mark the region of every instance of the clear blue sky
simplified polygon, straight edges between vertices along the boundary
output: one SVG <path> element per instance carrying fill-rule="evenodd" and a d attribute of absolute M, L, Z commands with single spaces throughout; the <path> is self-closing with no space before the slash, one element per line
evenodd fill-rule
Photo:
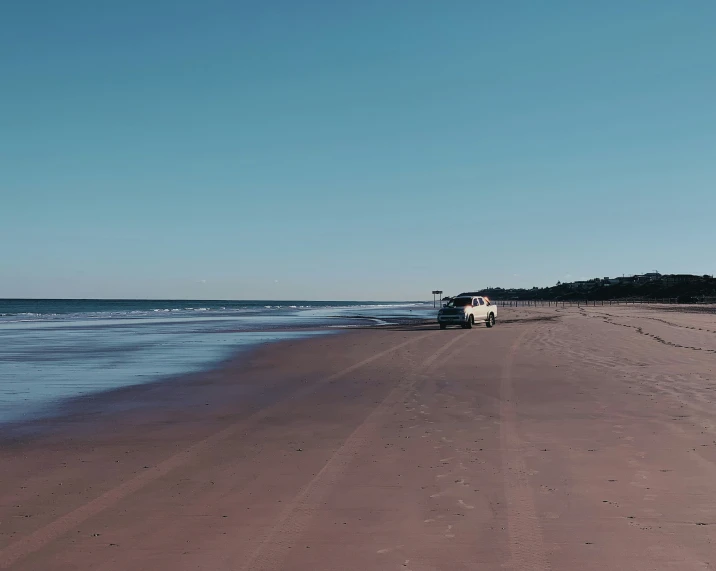
<path fill-rule="evenodd" d="M 399 2 L 75 1 L 6 2 L 0 10 L 0 297 L 128 297 L 362 299 L 427 299 L 435 287 L 450 293 L 480 287 L 550 285 L 557 281 L 646 271 L 715 273 L 716 261 L 716 1 Z"/>

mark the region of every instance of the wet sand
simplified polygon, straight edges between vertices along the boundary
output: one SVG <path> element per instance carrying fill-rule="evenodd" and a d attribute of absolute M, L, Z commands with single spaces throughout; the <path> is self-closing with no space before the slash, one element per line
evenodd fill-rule
<path fill-rule="evenodd" d="M 699 570 L 716 568 L 716 318 L 712 315 L 627 307 L 502 309 L 497 327 L 442 331 L 424 326 L 369 330 L 270 345 L 226 363 L 221 369 L 172 381 L 117 391 L 78 407 L 48 432 L 5 436 L 0 451 L 0 567 L 21 570 L 272 570 L 519 570 Z"/>

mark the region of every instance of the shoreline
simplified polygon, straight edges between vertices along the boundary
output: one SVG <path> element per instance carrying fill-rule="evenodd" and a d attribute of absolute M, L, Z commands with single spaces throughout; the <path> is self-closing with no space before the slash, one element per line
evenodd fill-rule
<path fill-rule="evenodd" d="M 399 314 L 412 314 L 413 308 L 391 304 L 387 314 L 355 303 L 348 308 L 286 309 L 282 312 L 253 309 L 247 314 L 226 314 L 210 315 L 200 312 L 192 316 L 140 318 L 101 314 L 99 319 L 71 316 L 65 319 L 32 320 L 22 323 L 0 322 L 0 413 L 0 431 L 63 414 L 66 407 L 79 397 L 89 397 L 117 388 L 155 382 L 169 382 L 175 377 L 214 368 L 234 355 L 255 346 L 297 336 L 320 335 L 345 329 L 380 326 L 406 319 Z"/>
<path fill-rule="evenodd" d="M 195 371 L 156 377 L 143 381 L 72 396 L 50 404 L 40 413 L 33 413 L 25 419 L 0 422 L 0 443 L 54 435 L 61 437 L 72 427 L 105 423 L 107 416 L 135 415 L 143 418 L 164 410 L 168 413 L 175 412 L 189 405 L 188 396 L 176 397 L 188 390 L 196 390 L 205 380 L 222 376 L 229 369 L 239 369 L 257 357 L 281 351 L 283 346 L 291 346 L 314 340 L 323 336 L 347 335 L 360 331 L 383 330 L 391 331 L 424 327 L 433 324 L 433 321 L 416 318 L 386 325 L 370 325 L 366 324 L 326 326 L 319 329 L 307 325 L 281 329 L 259 330 L 254 333 L 287 334 L 297 333 L 306 335 L 252 343 L 245 346 L 238 344 L 226 357 L 208 363 Z M 356 316 L 356 320 L 365 321 L 368 317 Z M 246 333 L 243 329 L 236 333 Z M 90 429 L 86 426 L 80 430 Z"/>
<path fill-rule="evenodd" d="M 162 409 L 171 408 L 170 412 L 179 412 L 191 404 L 188 400 L 190 396 L 183 393 L 188 390 L 196 390 L 208 380 L 221 376 L 229 370 L 239 369 L 258 355 L 274 350 L 280 351 L 282 345 L 298 343 L 313 340 L 322 335 L 339 333 L 340 331 L 317 331 L 307 328 L 298 332 L 310 331 L 314 334 L 303 337 L 260 342 L 243 347 L 238 345 L 224 358 L 207 364 L 198 370 L 172 375 L 158 377 L 148 380 L 69 397 L 49 405 L 45 413 L 21 420 L 0 423 L 0 442 L 39 437 L 64 437 L 75 426 L 81 427 L 81 431 L 85 432 L 98 424 L 106 424 L 108 417 L 116 418 L 127 415 L 146 416 L 160 413 Z M 296 332 L 296 328 L 284 332 Z"/>

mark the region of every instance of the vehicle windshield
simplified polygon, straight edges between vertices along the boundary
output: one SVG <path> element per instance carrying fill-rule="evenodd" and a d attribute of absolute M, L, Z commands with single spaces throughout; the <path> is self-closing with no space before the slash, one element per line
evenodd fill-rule
<path fill-rule="evenodd" d="M 451 300 L 447 305 L 449 307 L 464 307 L 471 304 L 473 298 L 465 297 L 459 297 Z"/>

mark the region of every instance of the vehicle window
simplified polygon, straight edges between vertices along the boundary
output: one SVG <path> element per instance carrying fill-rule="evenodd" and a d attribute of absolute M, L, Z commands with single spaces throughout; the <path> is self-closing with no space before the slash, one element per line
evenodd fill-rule
<path fill-rule="evenodd" d="M 468 305 L 471 305 L 472 301 L 471 298 L 463 297 L 453 298 L 448 304 L 448 307 L 464 307 Z"/>
<path fill-rule="evenodd" d="M 485 302 L 483 298 L 479 298 L 479 301 L 480 305 L 485 305 Z"/>

